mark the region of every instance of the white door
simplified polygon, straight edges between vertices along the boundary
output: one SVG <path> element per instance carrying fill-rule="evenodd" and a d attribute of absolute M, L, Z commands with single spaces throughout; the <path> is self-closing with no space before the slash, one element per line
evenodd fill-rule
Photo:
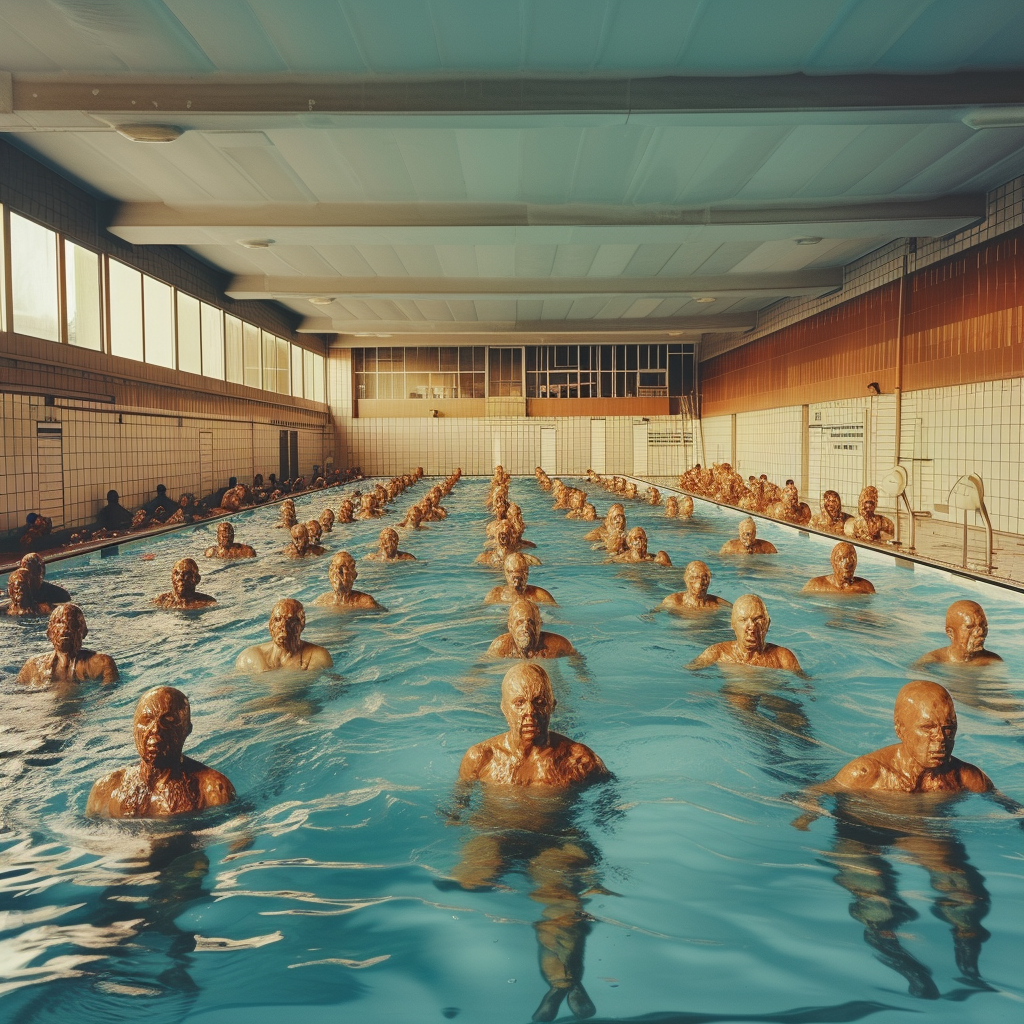
<path fill-rule="evenodd" d="M 591 449 L 590 468 L 599 474 L 604 474 L 606 470 L 606 421 L 602 419 L 591 419 Z"/>
<path fill-rule="evenodd" d="M 556 427 L 541 427 L 541 466 L 544 471 L 552 475 L 556 473 Z"/>
<path fill-rule="evenodd" d="M 648 423 L 633 423 L 633 476 L 644 477 L 648 474 Z"/>

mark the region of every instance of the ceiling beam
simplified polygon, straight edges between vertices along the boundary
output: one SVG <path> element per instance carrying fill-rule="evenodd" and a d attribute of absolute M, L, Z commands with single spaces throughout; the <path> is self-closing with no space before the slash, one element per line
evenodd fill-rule
<path fill-rule="evenodd" d="M 595 337 L 602 335 L 614 336 L 639 333 L 694 337 L 711 333 L 735 333 L 749 330 L 756 326 L 757 313 L 726 313 L 714 316 L 661 318 L 655 319 L 504 321 L 396 321 L 335 319 L 328 316 L 305 318 L 297 329 L 300 333 L 385 335 L 392 336 L 432 334 L 442 335 L 529 334 L 541 336 L 574 334 Z"/>
<path fill-rule="evenodd" d="M 792 237 L 793 233 L 833 238 L 914 236 L 933 237 L 953 233 L 985 217 L 987 200 L 981 193 L 922 200 L 846 203 L 772 204 L 689 207 L 620 204 L 442 203 L 270 203 L 255 205 L 216 204 L 172 206 L 161 203 L 123 203 L 114 208 L 107 230 L 131 244 L 232 245 L 243 239 L 268 238 L 279 244 L 303 245 L 372 244 L 598 244 L 604 241 L 633 243 L 742 238 L 746 240 L 771 240 Z"/>
<path fill-rule="evenodd" d="M 0 113 L 47 111 L 86 111 L 130 114 L 141 119 L 156 112 L 217 113 L 538 113 L 771 112 L 829 110 L 900 110 L 1019 105 L 1024 94 L 1024 74 L 1019 71 L 968 71 L 942 75 L 878 74 L 809 76 L 801 73 L 775 76 L 719 77 L 684 76 L 588 78 L 526 76 L 428 79 L 386 77 L 274 75 L 252 76 L 170 76 L 146 74 L 122 76 L 15 74 L 0 87 Z"/>
<path fill-rule="evenodd" d="M 472 278 L 358 277 L 235 276 L 226 289 L 226 295 L 238 300 L 268 299 L 291 300 L 313 296 L 339 299 L 452 300 L 573 298 L 587 296 L 732 297 L 754 296 L 774 298 L 797 295 L 819 296 L 841 288 L 843 284 L 843 267 L 789 272 L 670 277 L 563 278 L 476 277 Z"/>

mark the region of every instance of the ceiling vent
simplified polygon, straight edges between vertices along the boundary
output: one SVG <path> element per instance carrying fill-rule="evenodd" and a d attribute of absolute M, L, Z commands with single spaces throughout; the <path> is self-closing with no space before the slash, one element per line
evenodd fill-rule
<path fill-rule="evenodd" d="M 127 124 L 114 126 L 118 134 L 134 142 L 157 143 L 166 143 L 175 141 L 184 134 L 185 129 L 177 126 L 164 124 Z"/>

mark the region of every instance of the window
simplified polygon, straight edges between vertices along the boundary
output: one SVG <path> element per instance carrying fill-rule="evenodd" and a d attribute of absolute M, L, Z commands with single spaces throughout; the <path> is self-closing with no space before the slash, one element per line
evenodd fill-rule
<path fill-rule="evenodd" d="M 242 384 L 244 380 L 243 339 L 242 321 L 226 313 L 224 318 L 225 328 L 225 379 L 233 383 Z"/>
<path fill-rule="evenodd" d="M 488 385 L 488 395 L 492 397 L 523 397 L 523 387 L 522 348 L 491 348 L 489 352 Z"/>
<path fill-rule="evenodd" d="M 694 345 L 668 344 L 628 345 L 539 346 L 526 348 L 526 393 L 529 398 L 566 397 L 665 397 L 692 393 L 694 380 Z"/>
<path fill-rule="evenodd" d="M 100 286 L 100 263 L 98 255 L 65 239 L 64 245 L 65 257 L 66 307 L 67 336 L 69 344 L 98 351 L 102 349 Z"/>
<path fill-rule="evenodd" d="M 428 399 L 433 400 L 453 398 L 484 397 L 484 348 L 421 347 L 408 349 L 396 348 L 353 349 L 353 362 L 355 398 L 409 399 Z"/>
<path fill-rule="evenodd" d="M 308 350 L 304 350 L 303 359 L 303 368 L 304 396 L 308 399 L 315 400 L 313 358 L 314 354 Z"/>
<path fill-rule="evenodd" d="M 311 397 L 314 401 L 322 403 L 325 402 L 325 356 L 313 353 L 313 392 Z"/>
<path fill-rule="evenodd" d="M 303 397 L 303 350 L 300 346 L 292 344 L 291 349 L 291 394 L 296 397 Z"/>
<path fill-rule="evenodd" d="M 225 379 L 224 352 L 224 314 L 220 309 L 205 303 L 201 303 L 202 363 L 202 373 L 207 376 L 221 380 Z"/>
<path fill-rule="evenodd" d="M 277 355 L 276 338 L 268 332 L 261 331 L 262 343 L 263 377 L 262 386 L 264 390 L 277 391 Z"/>
<path fill-rule="evenodd" d="M 177 331 L 178 369 L 197 374 L 202 374 L 202 356 L 200 306 L 199 300 L 178 291 L 177 296 Z"/>
<path fill-rule="evenodd" d="M 599 377 L 601 353 L 601 346 L 574 346 L 535 347 L 526 349 L 526 395 L 531 398 L 585 398 L 600 397 Z"/>
<path fill-rule="evenodd" d="M 13 328 L 15 332 L 54 342 L 60 342 L 58 270 L 57 265 L 57 238 L 56 233 L 16 214 L 10 214 L 10 236 L 13 301 Z"/>
<path fill-rule="evenodd" d="M 277 392 L 284 395 L 290 394 L 290 344 L 286 339 L 277 338 Z"/>
<path fill-rule="evenodd" d="M 108 274 L 110 313 L 110 349 L 112 354 L 141 361 L 143 360 L 142 283 L 141 273 L 115 260 L 108 260 Z"/>
<path fill-rule="evenodd" d="M 146 275 L 143 280 L 143 293 L 145 362 L 171 368 L 175 367 L 175 350 L 173 292 L 171 287 Z"/>
<path fill-rule="evenodd" d="M 255 388 L 262 388 L 261 359 L 261 333 L 259 328 L 243 322 L 242 327 L 243 353 L 243 383 L 247 386 Z"/>
<path fill-rule="evenodd" d="M 0 332 L 7 332 L 8 324 L 6 312 L 6 274 L 4 234 L 4 207 L 0 204 Z"/>

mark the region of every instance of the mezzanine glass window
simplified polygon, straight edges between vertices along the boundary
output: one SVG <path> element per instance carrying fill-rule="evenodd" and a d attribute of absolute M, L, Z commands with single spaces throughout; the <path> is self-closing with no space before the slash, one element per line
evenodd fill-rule
<path fill-rule="evenodd" d="M 356 399 L 418 399 L 483 398 L 485 385 L 485 350 L 481 348 L 461 348 L 452 346 L 405 348 L 386 347 L 353 349 L 354 392 Z"/>
<path fill-rule="evenodd" d="M 12 212 L 10 216 L 10 238 L 13 302 L 13 329 L 17 333 L 53 342 L 60 342 L 59 292 L 56 233 Z"/>

